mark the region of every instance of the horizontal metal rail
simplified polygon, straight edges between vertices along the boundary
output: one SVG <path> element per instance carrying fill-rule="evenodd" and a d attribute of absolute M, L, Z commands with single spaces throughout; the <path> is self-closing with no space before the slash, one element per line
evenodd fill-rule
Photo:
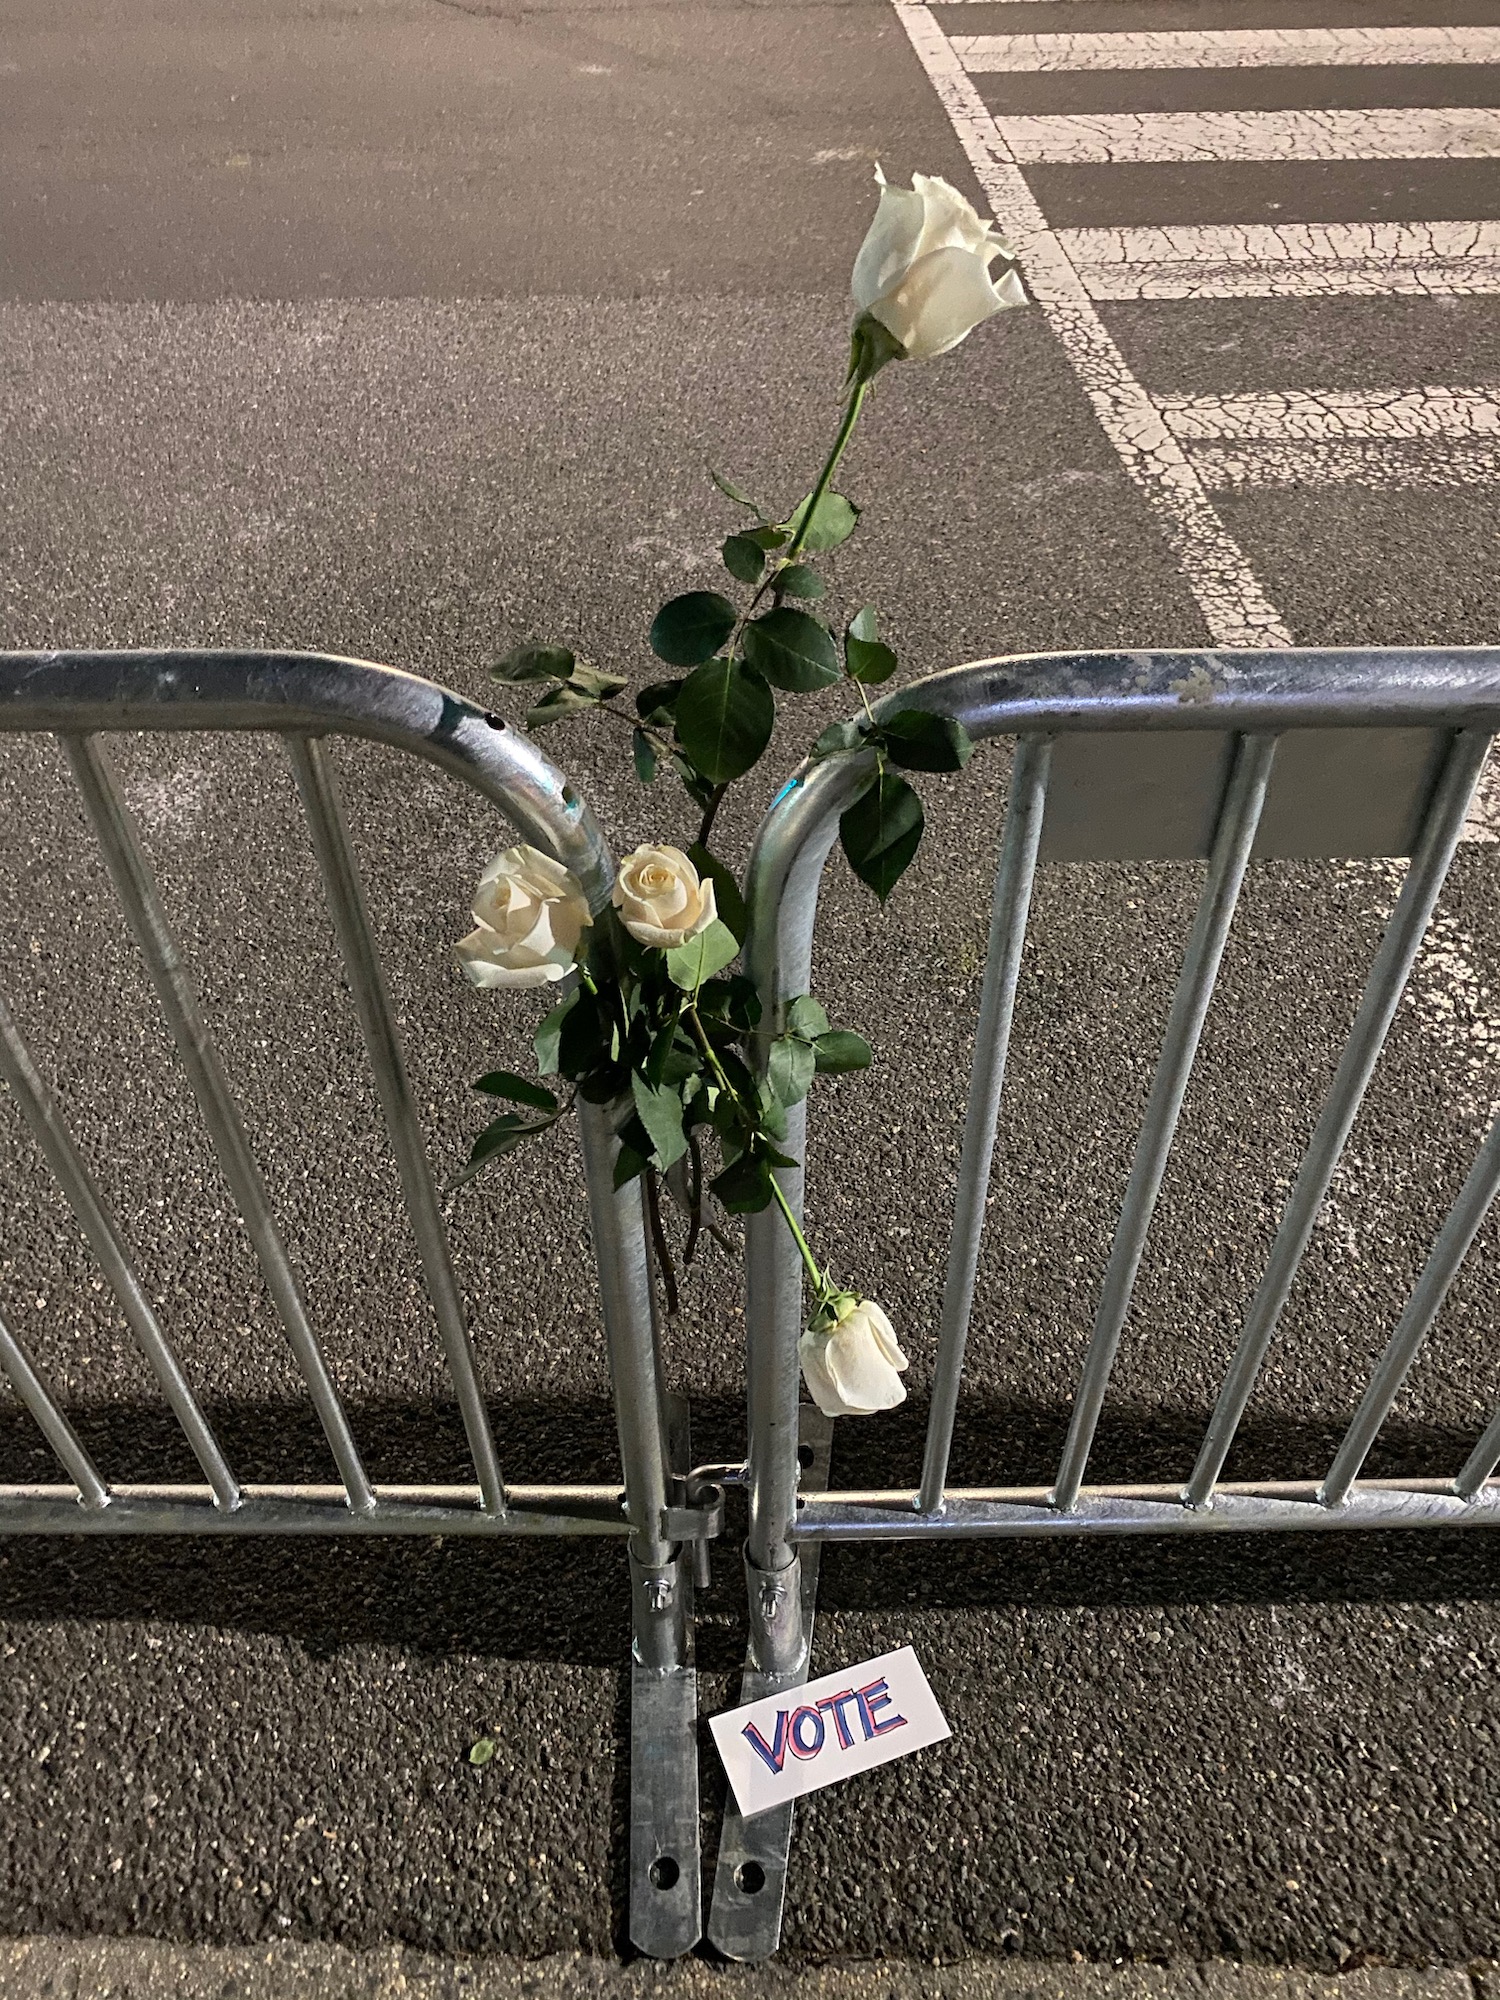
<path fill-rule="evenodd" d="M 1453 1479 L 1361 1481 L 1337 1507 L 1325 1504 L 1315 1481 L 1250 1485 L 1227 1483 L 1216 1488 L 1213 1508 L 1194 1508 L 1184 1503 L 1181 1486 L 1087 1487 L 1067 1512 L 1053 1507 L 1049 1488 L 949 1489 L 942 1515 L 916 1514 L 914 1490 L 810 1492 L 799 1503 L 792 1535 L 793 1542 L 935 1540 L 986 1537 L 1049 1538 L 1128 1534 L 1210 1534 L 1264 1530 L 1311 1532 L 1437 1526 L 1500 1526 L 1500 1482 L 1486 1484 L 1469 1499 L 1456 1492 Z"/>
<path fill-rule="evenodd" d="M 84 1504 L 73 1486 L 0 1485 L 0 1533 L 143 1534 L 459 1535 L 468 1537 L 630 1535 L 624 1487 L 607 1485 L 510 1486 L 506 1514 L 488 1512 L 477 1485 L 376 1485 L 377 1508 L 362 1515 L 350 1511 L 342 1486 L 250 1484 L 242 1488 L 241 1505 L 231 1514 L 216 1506 L 207 1486 L 125 1483 L 99 1490 L 99 1497 Z M 713 1539 L 722 1531 L 722 1495 L 714 1491 L 692 1506 L 666 1508 L 658 1528 L 671 1543 Z"/>

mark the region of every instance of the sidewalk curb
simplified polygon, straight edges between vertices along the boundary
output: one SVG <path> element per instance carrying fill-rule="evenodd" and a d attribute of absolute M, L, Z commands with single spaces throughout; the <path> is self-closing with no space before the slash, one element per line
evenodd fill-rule
<path fill-rule="evenodd" d="M 448 1959 L 391 1946 L 364 1953 L 319 1943 L 272 1943 L 256 1947 L 186 1946 L 157 1940 L 37 1938 L 0 1940 L 0 2000 L 636 2000 L 709 2000 L 721 1994 L 755 2000 L 1017 2000 L 1489 2000 L 1495 1989 L 1489 1967 L 1373 1968 L 1335 1974 L 1217 1961 L 1165 1967 L 976 1958 L 936 1967 L 902 1961 L 735 1967 L 691 1959 L 665 1965 L 643 1960 L 628 1965 L 570 1954 L 532 1960 L 498 1957 Z"/>

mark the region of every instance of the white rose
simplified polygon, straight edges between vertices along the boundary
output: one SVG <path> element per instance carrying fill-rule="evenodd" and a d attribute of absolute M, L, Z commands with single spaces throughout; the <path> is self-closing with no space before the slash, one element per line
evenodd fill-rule
<path fill-rule="evenodd" d="M 621 863 L 612 897 L 627 931 L 642 945 L 673 950 L 714 923 L 717 915 L 713 882 L 701 880 L 689 857 L 673 846 L 640 846 Z"/>
<path fill-rule="evenodd" d="M 988 270 L 996 256 L 1013 254 L 963 196 L 940 178 L 915 174 L 911 190 L 888 185 L 877 165 L 881 202 L 853 267 L 852 294 L 859 313 L 872 315 L 903 347 L 908 358 L 931 359 L 958 345 L 973 328 L 996 312 L 1027 303 L 1024 287 L 1013 266 L 994 284 Z"/>
<path fill-rule="evenodd" d="M 905 1389 L 898 1376 L 908 1365 L 887 1315 L 875 1302 L 848 1298 L 831 1329 L 805 1331 L 798 1346 L 803 1376 L 818 1408 L 827 1416 L 868 1415 L 896 1407 L 905 1400 Z"/>
<path fill-rule="evenodd" d="M 472 909 L 478 928 L 454 946 L 465 974 L 477 988 L 534 987 L 561 980 L 573 966 L 582 930 L 593 922 L 581 884 L 566 868 L 533 846 L 522 844 L 502 852 L 482 875 Z"/>

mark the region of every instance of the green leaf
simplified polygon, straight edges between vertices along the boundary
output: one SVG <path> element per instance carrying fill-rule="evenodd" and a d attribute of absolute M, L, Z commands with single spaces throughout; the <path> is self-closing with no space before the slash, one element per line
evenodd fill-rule
<path fill-rule="evenodd" d="M 483 1767 L 493 1759 L 497 1746 L 496 1739 L 486 1736 L 477 1740 L 470 1748 L 467 1759 L 472 1766 Z"/>
<path fill-rule="evenodd" d="M 638 1116 L 650 1140 L 657 1164 L 664 1171 L 687 1152 L 687 1143 L 683 1130 L 682 1105 L 676 1093 L 666 1088 L 652 1087 L 637 1073 L 632 1073 L 631 1086 Z"/>
<path fill-rule="evenodd" d="M 597 995 L 581 990 L 575 995 L 575 1003 L 563 1019 L 559 1035 L 558 1062 L 561 1072 L 572 1079 L 581 1079 L 608 1059 L 614 1026 L 613 1018 L 604 1013 Z"/>
<path fill-rule="evenodd" d="M 810 691 L 830 684 L 840 677 L 837 654 L 832 637 L 824 626 L 804 612 L 788 607 L 777 607 L 750 623 L 744 632 L 744 653 L 750 664 L 775 686 L 790 691 Z"/>
<path fill-rule="evenodd" d="M 695 770 L 689 759 L 675 751 L 670 758 L 672 766 L 692 799 L 705 811 L 712 802 L 715 790 L 714 785 Z"/>
<path fill-rule="evenodd" d="M 845 659 L 849 677 L 866 684 L 880 684 L 891 677 L 898 665 L 895 653 L 877 640 L 876 615 L 873 606 L 863 606 L 848 625 L 845 638 Z"/>
<path fill-rule="evenodd" d="M 762 512 L 755 500 L 742 489 L 712 468 L 709 468 L 709 475 L 718 490 L 731 500 L 755 513 L 759 516 Z"/>
<path fill-rule="evenodd" d="M 841 844 L 853 870 L 883 903 L 914 856 L 922 836 L 924 817 L 920 800 L 907 782 L 885 771 L 840 818 Z"/>
<path fill-rule="evenodd" d="M 646 1082 L 654 1089 L 667 1084 L 680 1084 L 701 1067 L 702 1057 L 696 1046 L 687 1040 L 675 1018 L 661 1028 L 652 1044 L 645 1065 Z"/>
<path fill-rule="evenodd" d="M 632 750 L 634 766 L 638 780 L 645 786 L 654 782 L 658 769 L 657 751 L 651 741 L 639 728 L 632 732 Z"/>
<path fill-rule="evenodd" d="M 666 960 L 669 977 L 680 990 L 692 993 L 707 979 L 725 968 L 739 954 L 739 942 L 726 924 L 717 919 L 681 946 L 667 952 Z"/>
<path fill-rule="evenodd" d="M 652 651 L 671 666 L 694 667 L 711 658 L 732 632 L 738 619 L 734 606 L 717 592 L 689 592 L 662 605 L 650 628 L 649 641 Z"/>
<path fill-rule="evenodd" d="M 676 703 L 675 724 L 677 738 L 699 773 L 717 785 L 740 777 L 754 765 L 769 743 L 775 724 L 775 698 L 762 675 L 736 661 L 720 657 L 708 661 L 689 676 Z"/>
<path fill-rule="evenodd" d="M 519 684 L 550 679 L 567 680 L 573 671 L 576 659 L 571 651 L 563 648 L 524 644 L 509 652 L 492 671 L 492 678 L 508 684 Z"/>
<path fill-rule="evenodd" d="M 613 1185 L 617 1190 L 643 1175 L 649 1163 L 649 1156 L 638 1148 L 622 1139 L 616 1159 L 612 1177 Z"/>
<path fill-rule="evenodd" d="M 911 708 L 880 720 L 879 731 L 891 761 L 904 768 L 929 771 L 954 771 L 962 769 L 972 755 L 974 744 L 963 725 L 954 718 Z"/>
<path fill-rule="evenodd" d="M 836 754 L 863 747 L 866 742 L 866 731 L 862 721 L 840 721 L 829 725 L 816 738 L 809 752 L 810 760 L 815 761 Z"/>
<path fill-rule="evenodd" d="M 770 1164 L 764 1157 L 746 1154 L 742 1156 L 721 1172 L 710 1184 L 711 1190 L 723 1207 L 730 1213 L 757 1212 L 766 1208 L 773 1199 Z"/>
<path fill-rule="evenodd" d="M 541 701 L 528 710 L 525 723 L 529 729 L 537 729 L 560 720 L 568 715 L 597 705 L 597 697 L 575 688 L 571 682 L 564 682 L 553 687 Z"/>
<path fill-rule="evenodd" d="M 754 983 L 743 974 L 706 982 L 700 990 L 697 1006 L 700 1020 L 736 1034 L 746 1034 L 757 1026 L 763 1010 Z"/>
<path fill-rule="evenodd" d="M 568 678 L 568 684 L 576 689 L 597 699 L 604 699 L 628 687 L 628 678 L 602 673 L 581 664 L 575 664 Z"/>
<path fill-rule="evenodd" d="M 872 1060 L 872 1051 L 867 1041 L 861 1036 L 851 1031 L 835 1030 L 817 1037 L 813 1045 L 816 1067 L 818 1073 L 837 1074 L 868 1068 Z"/>
<path fill-rule="evenodd" d="M 550 1090 L 513 1073 L 497 1069 L 481 1077 L 471 1086 L 475 1091 L 504 1099 L 546 1112 L 556 1112 L 559 1101 Z"/>
<path fill-rule="evenodd" d="M 787 1002 L 785 1017 L 787 1031 L 810 1041 L 830 1030 L 830 1023 L 825 1009 L 811 994 L 804 994 Z"/>
<path fill-rule="evenodd" d="M 699 842 L 688 849 L 688 855 L 701 878 L 708 877 L 714 883 L 716 907 L 719 918 L 742 944 L 747 933 L 748 916 L 739 884 L 730 869 Z"/>
<path fill-rule="evenodd" d="M 786 1035 L 771 1043 L 767 1060 L 767 1081 L 778 1102 L 786 1108 L 803 1101 L 810 1089 L 815 1069 L 814 1047 L 796 1035 Z"/>
<path fill-rule="evenodd" d="M 748 538 L 754 541 L 758 547 L 769 551 L 785 546 L 790 538 L 789 534 L 782 528 L 772 524 L 765 524 L 755 529 L 746 531 Z"/>
<path fill-rule="evenodd" d="M 728 537 L 722 545 L 721 556 L 726 569 L 738 580 L 748 585 L 759 582 L 765 563 L 765 552 L 753 535 L 737 533 Z"/>
<path fill-rule="evenodd" d="M 858 522 L 860 510 L 843 496 L 832 492 L 825 492 L 819 501 L 806 534 L 799 545 L 811 553 L 819 553 L 838 547 L 852 535 Z M 782 524 L 795 539 L 810 500 L 810 494 L 797 508 L 788 521 Z"/>
<path fill-rule="evenodd" d="M 448 1181 L 446 1190 L 451 1191 L 471 1180 L 491 1162 L 514 1151 L 529 1138 L 550 1130 L 555 1120 L 551 1119 L 541 1123 L 527 1120 L 514 1113 L 506 1113 L 486 1127 L 473 1142 L 467 1165 Z"/>
<path fill-rule="evenodd" d="M 826 594 L 826 585 L 822 577 L 810 566 L 795 562 L 779 571 L 775 579 L 775 587 L 781 594 L 807 600 L 819 599 Z"/>
<path fill-rule="evenodd" d="M 539 1073 L 545 1076 L 557 1074 L 559 1065 L 559 1043 L 564 1021 L 578 1002 L 580 992 L 576 989 L 549 1013 L 535 1031 L 533 1041 Z"/>
<path fill-rule="evenodd" d="M 670 722 L 685 679 L 676 679 L 650 684 L 638 691 L 635 697 L 636 712 L 643 721 L 655 723 Z"/>

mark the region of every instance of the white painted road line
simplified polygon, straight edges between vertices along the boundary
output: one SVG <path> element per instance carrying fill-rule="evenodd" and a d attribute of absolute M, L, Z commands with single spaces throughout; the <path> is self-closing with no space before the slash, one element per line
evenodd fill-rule
<path fill-rule="evenodd" d="M 1243 442 L 1188 445 L 1188 455 L 1199 477 L 1209 489 L 1235 491 L 1293 487 L 1305 488 L 1356 487 L 1380 491 L 1453 490 L 1500 483 L 1500 441 L 1446 441 L 1436 450 L 1431 443 L 1397 439 L 1343 439 L 1336 442 L 1304 443 Z"/>
<path fill-rule="evenodd" d="M 895 0 L 896 11 L 968 157 L 1003 234 L 1016 248 L 1031 292 L 1041 306 L 1121 463 L 1151 508 L 1203 616 L 1213 645 L 1259 647 L 1291 645 L 1291 634 L 1213 506 L 1184 449 L 1164 423 L 1151 398 L 1130 369 L 1030 189 L 997 121 L 992 117 L 927 5 Z"/>
<path fill-rule="evenodd" d="M 953 44 L 970 73 L 1081 70 L 1128 70 L 1432 64 L 1500 64 L 1500 26 L 1365 27 L 1024 33 L 952 37 Z"/>
<path fill-rule="evenodd" d="M 1212 162 L 1486 158 L 1500 157 L 1500 106 L 999 116 L 995 121 L 1012 157 L 1021 164 L 1071 163 Z"/>
<path fill-rule="evenodd" d="M 1077 228 L 1057 231 L 1060 243 L 1079 272 L 1089 296 L 1097 300 L 1399 295 L 1422 296 L 1472 296 L 1500 294 L 1500 221 L 1400 223 L 1177 225 L 1131 228 Z"/>
<path fill-rule="evenodd" d="M 1206 397 L 1157 396 L 1157 406 L 1173 434 L 1183 442 L 1221 439 L 1307 442 L 1346 439 L 1500 439 L 1500 388 L 1435 385 L 1413 389 L 1278 391 Z"/>

